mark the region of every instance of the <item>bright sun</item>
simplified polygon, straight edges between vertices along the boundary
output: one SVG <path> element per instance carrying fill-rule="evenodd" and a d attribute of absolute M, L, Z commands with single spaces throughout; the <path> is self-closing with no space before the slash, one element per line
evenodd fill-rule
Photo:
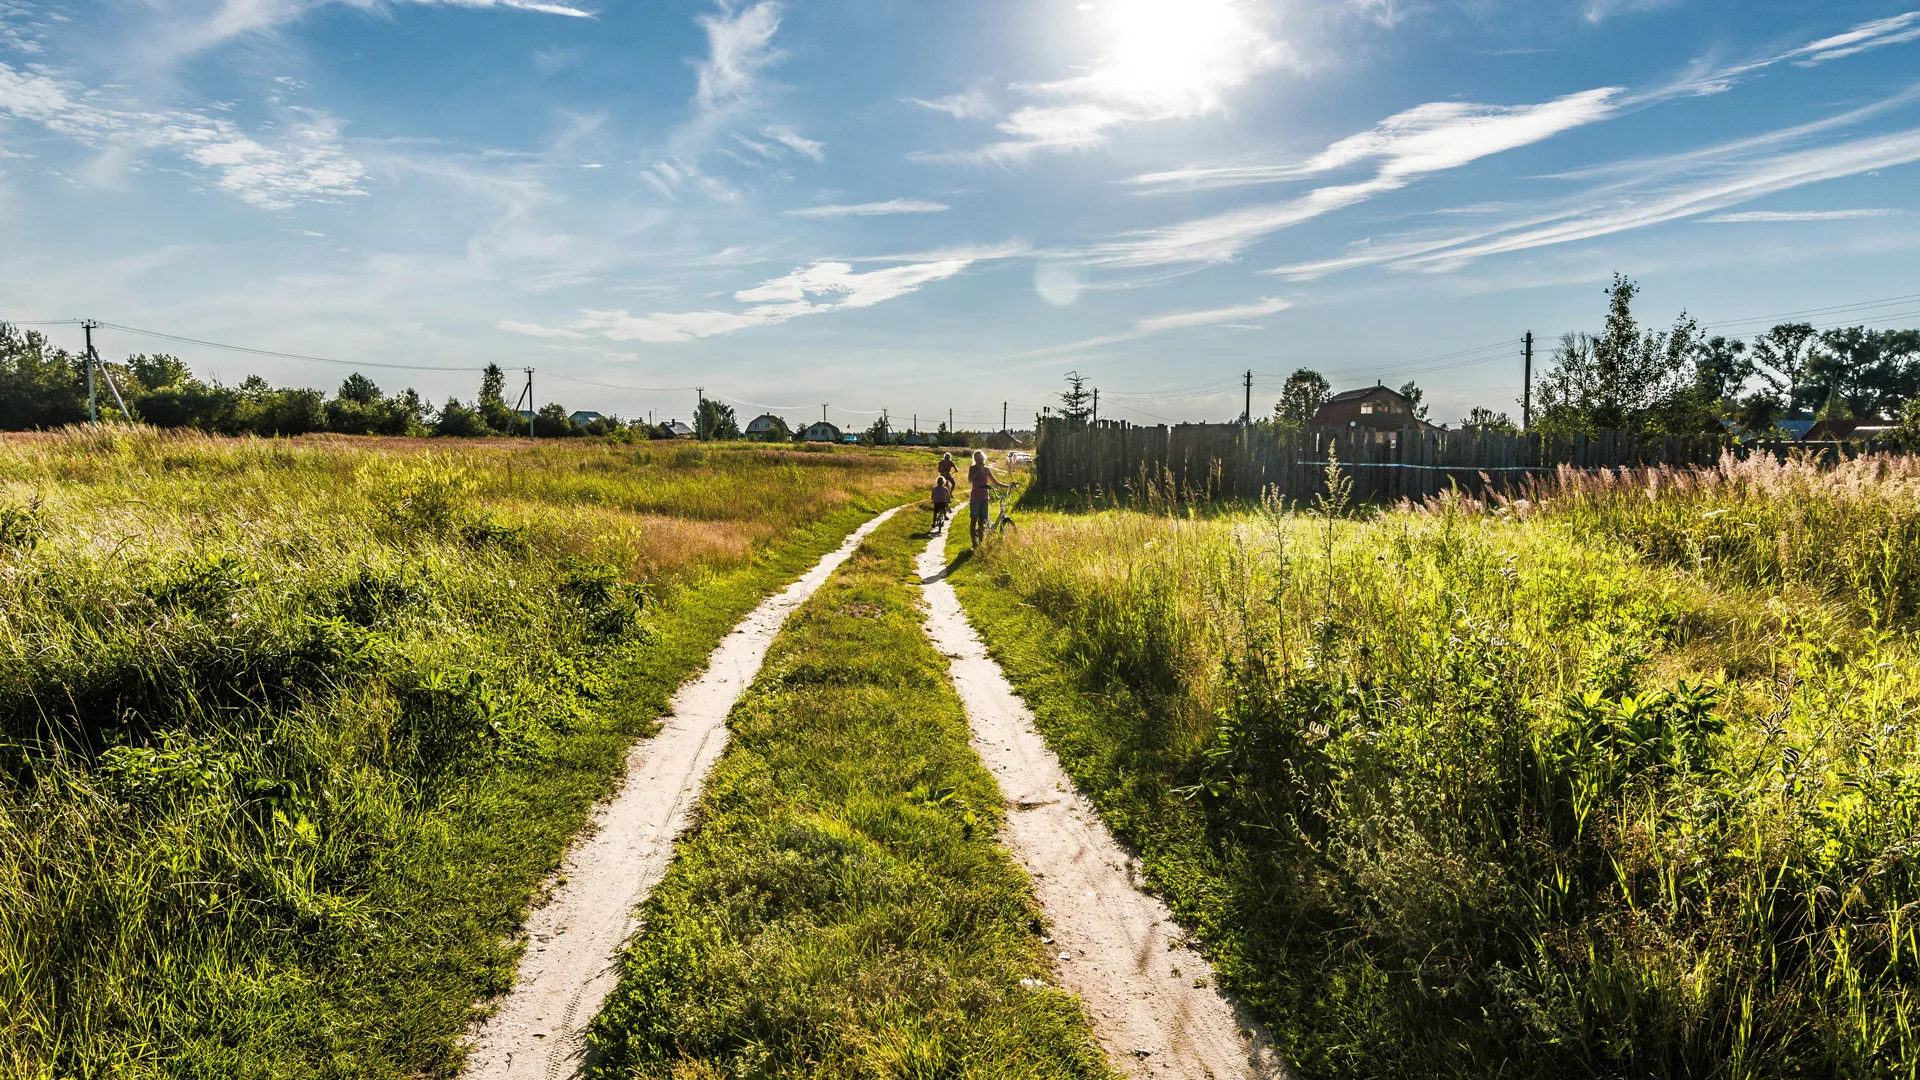
<path fill-rule="evenodd" d="M 1085 80 L 1104 94 L 1172 114 L 1194 114 L 1218 109 L 1220 90 L 1243 81 L 1253 70 L 1269 65 L 1275 45 L 1247 10 L 1248 5 L 1230 0 L 1103 0 L 1092 7 L 1101 31 L 1103 54 Z"/>

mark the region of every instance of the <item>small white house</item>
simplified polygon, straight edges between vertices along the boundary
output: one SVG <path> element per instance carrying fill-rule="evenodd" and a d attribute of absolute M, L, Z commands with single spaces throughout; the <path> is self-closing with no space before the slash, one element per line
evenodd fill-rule
<path fill-rule="evenodd" d="M 785 429 L 784 420 L 771 414 L 762 414 L 749 422 L 744 429 L 744 436 L 750 439 L 767 439 L 775 436 Z"/>
<path fill-rule="evenodd" d="M 842 432 L 834 425 L 825 421 L 811 423 L 802 434 L 806 442 L 841 442 L 843 438 Z"/>

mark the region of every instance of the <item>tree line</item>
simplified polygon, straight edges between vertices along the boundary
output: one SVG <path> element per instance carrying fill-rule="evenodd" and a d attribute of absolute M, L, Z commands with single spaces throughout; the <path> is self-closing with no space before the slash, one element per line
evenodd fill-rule
<path fill-rule="evenodd" d="M 101 378 L 111 380 L 131 415 L 122 415 L 113 394 L 104 384 L 96 390 L 102 416 L 172 428 L 187 427 L 218 434 L 278 436 L 325 432 L 366 435 L 483 437 L 493 435 L 535 435 L 542 438 L 594 435 L 645 439 L 661 434 L 645 421 L 603 417 L 577 425 L 563 406 L 549 402 L 528 419 L 504 401 L 505 374 L 497 364 L 485 367 L 477 396 L 470 405 L 452 396 L 437 410 L 411 387 L 389 395 L 362 373 L 349 374 L 332 397 L 317 389 L 274 387 L 256 374 L 231 387 L 196 378 L 180 358 L 166 354 L 133 354 L 123 362 L 101 361 Z M 44 336 L 0 321 L 0 430 L 52 429 L 90 419 L 86 356 L 53 346 Z"/>
<path fill-rule="evenodd" d="M 1758 438 L 1779 435 L 1782 421 L 1835 419 L 1876 420 L 1898 424 L 1902 441 L 1918 442 L 1920 434 L 1920 329 L 1884 330 L 1858 326 L 1820 330 L 1805 322 L 1779 324 L 1749 340 L 1708 333 L 1684 310 L 1670 329 L 1645 328 L 1632 308 L 1640 286 L 1618 273 L 1606 290 L 1609 311 L 1599 333 L 1566 332 L 1547 356 L 1535 386 L 1533 430 L 1548 432 L 1630 431 L 1646 434 L 1696 434 L 1728 430 Z M 1302 367 L 1287 379 L 1269 422 L 1303 428 L 1330 394 L 1331 386 L 1320 373 Z M 1477 406 L 1460 422 L 1463 427 L 1513 431 L 1517 427 L 1508 413 Z M 1420 388 L 1411 380 L 1399 388 L 1421 420 L 1428 419 Z"/>

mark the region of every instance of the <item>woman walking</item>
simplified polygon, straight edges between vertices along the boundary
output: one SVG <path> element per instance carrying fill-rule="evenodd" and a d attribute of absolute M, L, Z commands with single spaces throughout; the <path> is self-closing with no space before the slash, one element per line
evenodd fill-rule
<path fill-rule="evenodd" d="M 970 487 L 970 510 L 971 542 L 973 547 L 977 547 L 989 524 L 992 487 L 1007 487 L 1011 485 L 1002 482 L 987 463 L 984 451 L 974 450 L 968 472 Z"/>

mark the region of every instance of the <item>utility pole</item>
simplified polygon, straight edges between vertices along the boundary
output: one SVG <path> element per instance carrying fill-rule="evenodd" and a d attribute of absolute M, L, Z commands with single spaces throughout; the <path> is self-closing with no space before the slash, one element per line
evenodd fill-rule
<path fill-rule="evenodd" d="M 950 407 L 949 412 L 949 421 L 947 426 L 947 430 L 950 434 L 954 431 L 953 420 L 953 411 Z"/>
<path fill-rule="evenodd" d="M 704 440 L 706 436 L 704 429 L 705 424 L 704 407 L 704 387 L 696 387 L 697 401 L 694 426 L 697 440 Z"/>
<path fill-rule="evenodd" d="M 88 397 L 90 422 L 94 425 L 98 426 L 97 403 L 95 381 L 95 371 L 94 350 L 92 340 L 92 331 L 98 324 L 89 319 L 82 322 L 86 338 Z"/>
<path fill-rule="evenodd" d="M 1003 400 L 1003 413 L 1002 434 L 1008 434 L 1007 412 L 1008 408 L 1008 403 Z"/>
<path fill-rule="evenodd" d="M 535 402 L 533 380 L 534 368 L 528 367 L 524 369 L 527 379 L 525 391 L 529 428 L 529 440 L 537 438 L 535 419 L 537 415 L 537 409 Z"/>
<path fill-rule="evenodd" d="M 1533 353 L 1533 334 L 1529 329 L 1523 337 L 1524 351 L 1523 421 L 1522 430 L 1531 431 L 1531 376 Z"/>
<path fill-rule="evenodd" d="M 1091 421 L 1093 426 L 1097 427 L 1098 419 L 1099 389 L 1096 387 L 1093 391 Z"/>
<path fill-rule="evenodd" d="M 1250 425 L 1251 417 L 1251 405 L 1252 373 L 1249 368 L 1244 375 L 1245 397 L 1245 404 L 1241 421 L 1243 427 Z"/>

